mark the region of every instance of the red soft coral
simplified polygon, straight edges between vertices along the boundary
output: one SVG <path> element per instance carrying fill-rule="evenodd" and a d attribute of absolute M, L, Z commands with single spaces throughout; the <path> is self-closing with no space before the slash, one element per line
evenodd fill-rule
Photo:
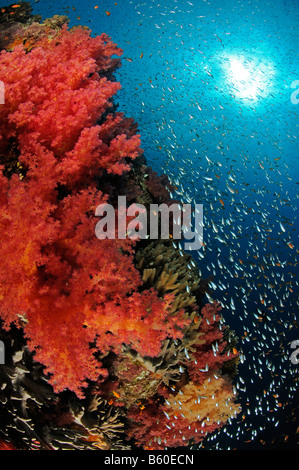
<path fill-rule="evenodd" d="M 104 354 L 112 350 L 119 351 L 124 343 L 143 354 L 154 355 L 158 353 L 162 342 L 168 335 L 177 338 L 181 335 L 180 316 L 168 317 L 169 298 L 159 299 L 155 291 L 138 292 L 142 280 L 133 263 L 134 245 L 133 240 L 98 240 L 95 235 L 95 207 L 108 201 L 109 196 L 97 189 L 97 183 L 104 172 L 120 175 L 129 168 L 129 162 L 142 152 L 134 123 L 120 113 L 110 114 L 111 99 L 121 85 L 105 77 L 116 66 L 111 56 L 121 52 L 105 34 L 92 39 L 89 32 L 80 28 L 70 32 L 64 28 L 50 40 L 42 39 L 28 54 L 19 46 L 9 53 L 4 51 L 0 56 L 0 79 L 4 81 L 6 105 L 0 108 L 0 157 L 3 164 L 0 179 L 0 200 L 1 206 L 0 227 L 2 239 L 0 250 L 0 296 L 1 316 L 7 329 L 11 322 L 22 324 L 30 348 L 35 351 L 35 358 L 48 368 L 56 393 L 68 387 L 80 396 L 87 379 L 94 380 L 107 373 L 92 353 Z"/>

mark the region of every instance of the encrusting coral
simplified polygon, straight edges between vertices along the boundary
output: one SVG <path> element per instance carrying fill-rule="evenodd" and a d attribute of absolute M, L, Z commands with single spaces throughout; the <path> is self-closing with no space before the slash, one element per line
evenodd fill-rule
<path fill-rule="evenodd" d="M 161 448 L 197 442 L 236 414 L 238 407 L 233 404 L 232 378 L 236 370 L 238 354 L 228 341 L 227 327 L 222 326 L 218 304 L 203 305 L 205 282 L 199 278 L 195 262 L 172 241 L 159 240 L 152 242 L 119 238 L 98 240 L 95 234 L 95 209 L 100 204 L 115 204 L 118 195 L 127 195 L 130 202 L 171 204 L 166 177 L 159 177 L 145 164 L 136 122 L 116 110 L 114 98 L 120 87 L 114 76 L 122 52 L 106 34 L 91 38 L 90 29 L 78 27 L 68 30 L 66 18 L 55 17 L 40 24 L 35 17 L 31 17 L 26 2 L 20 2 L 28 22 L 9 21 L 9 41 L 0 55 L 0 79 L 5 85 L 5 106 L 0 106 L 0 226 L 2 241 L 0 248 L 0 336 L 7 346 L 5 365 L 0 368 L 1 436 L 20 449 L 125 449 L 134 446 Z M 197 392 L 207 395 L 206 402 L 191 403 Z M 6 24 L 9 10 L 5 9 L 1 22 Z M 214 406 L 214 397 L 218 399 L 218 410 Z M 179 408 L 178 393 L 183 397 Z"/>

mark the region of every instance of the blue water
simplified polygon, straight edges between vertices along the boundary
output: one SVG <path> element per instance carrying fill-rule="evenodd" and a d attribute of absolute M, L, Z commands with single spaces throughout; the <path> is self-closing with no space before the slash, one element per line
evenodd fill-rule
<path fill-rule="evenodd" d="M 213 275 L 217 289 L 210 295 L 222 303 L 224 319 L 240 338 L 240 347 L 245 359 L 239 368 L 240 378 L 237 383 L 244 418 L 231 423 L 204 444 L 209 448 L 243 448 L 251 444 L 271 447 L 271 442 L 280 434 L 282 441 L 286 441 L 286 417 L 295 405 L 299 366 L 290 361 L 290 340 L 299 339 L 298 322 L 298 218 L 298 148 L 299 76 L 298 45 L 299 5 L 297 0 L 237 0 L 215 1 L 194 0 L 100 1 L 91 0 L 66 2 L 40 0 L 33 4 L 34 12 L 44 18 L 65 13 L 70 19 L 70 25 L 89 25 L 93 36 L 105 32 L 124 50 L 121 69 L 116 74 L 123 87 L 117 96 L 120 110 L 137 121 L 147 162 L 159 173 L 165 172 L 176 186 L 175 196 L 185 202 L 204 204 L 204 238 L 205 248 L 193 253 L 203 277 Z"/>

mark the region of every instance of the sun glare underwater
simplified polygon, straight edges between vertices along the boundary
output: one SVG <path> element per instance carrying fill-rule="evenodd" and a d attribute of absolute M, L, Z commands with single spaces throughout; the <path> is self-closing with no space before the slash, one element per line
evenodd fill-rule
<path fill-rule="evenodd" d="M 85 25 L 92 30 L 92 37 L 105 32 L 124 51 L 115 77 L 122 85 L 115 98 L 120 110 L 137 121 L 146 161 L 158 174 L 165 173 L 173 186 L 172 197 L 186 203 L 203 205 L 203 246 L 191 253 L 199 268 L 199 275 L 210 280 L 206 302 L 220 301 L 225 322 L 236 333 L 241 354 L 234 386 L 242 412 L 222 428 L 207 436 L 195 449 L 247 449 L 295 448 L 298 444 L 298 361 L 294 357 L 292 343 L 299 339 L 298 320 L 298 155 L 298 123 L 299 99 L 298 36 L 299 6 L 297 0 L 229 0 L 225 2 L 218 0 L 160 0 L 76 1 L 71 2 L 36 0 L 32 5 L 34 13 L 46 18 L 56 14 L 69 16 L 70 25 Z"/>

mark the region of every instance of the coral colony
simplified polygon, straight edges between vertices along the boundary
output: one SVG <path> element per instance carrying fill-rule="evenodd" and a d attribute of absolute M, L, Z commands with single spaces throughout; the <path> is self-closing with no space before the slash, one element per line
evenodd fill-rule
<path fill-rule="evenodd" d="M 0 59 L 0 80 L 5 84 L 5 105 L 0 107 L 0 231 L 0 293 L 1 343 L 5 348 L 5 363 L 0 368 L 1 447 L 21 449 L 166 449 L 172 447 L 192 446 L 236 416 L 240 411 L 233 382 L 239 358 L 236 335 L 224 324 L 219 304 L 203 302 L 209 281 L 200 278 L 196 264 L 172 237 L 173 223 L 168 239 L 99 238 L 95 235 L 96 209 L 100 204 L 109 204 L 116 208 L 119 196 L 125 196 L 128 204 L 173 204 L 167 189 L 167 178 L 156 174 L 145 163 L 135 122 L 118 111 L 113 97 L 121 87 L 112 74 L 119 65 L 122 52 L 106 34 L 92 38 L 89 29 L 79 27 L 68 29 L 66 17 L 56 17 L 43 21 L 30 15 L 30 6 L 23 1 L 13 20 L 9 14 L 11 7 L 2 9 L 1 26 L 5 32 Z"/>

